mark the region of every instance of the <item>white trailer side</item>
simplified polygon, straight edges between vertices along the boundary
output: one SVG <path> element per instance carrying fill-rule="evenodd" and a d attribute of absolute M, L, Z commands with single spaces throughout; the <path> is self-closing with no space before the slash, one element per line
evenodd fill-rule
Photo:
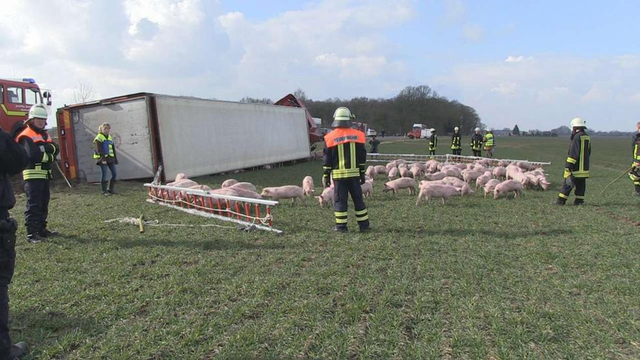
<path fill-rule="evenodd" d="M 73 125 L 78 172 L 78 177 L 89 182 L 99 182 L 101 178 L 100 167 L 96 165 L 96 161 L 93 157 L 94 151 L 93 141 L 97 134 L 98 128 L 102 123 L 107 122 L 111 125 L 111 135 L 114 139 L 118 160 L 117 170 L 118 178 L 123 180 L 130 179 L 148 178 L 154 176 L 154 167 L 152 155 L 151 138 L 149 127 L 147 98 L 143 97 L 122 102 L 107 104 L 97 103 L 78 108 L 71 113 Z"/>
<path fill-rule="evenodd" d="M 172 180 L 180 171 L 191 177 L 217 173 L 310 157 L 310 148 L 306 116 L 303 108 L 258 104 L 251 104 L 170 96 L 156 95 L 155 97 L 165 177 Z"/>

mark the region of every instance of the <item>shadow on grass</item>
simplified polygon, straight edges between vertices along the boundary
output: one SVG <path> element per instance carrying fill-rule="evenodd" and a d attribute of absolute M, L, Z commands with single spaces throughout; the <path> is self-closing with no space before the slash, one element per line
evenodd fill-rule
<path fill-rule="evenodd" d="M 67 236 L 66 239 L 82 244 L 103 243 L 116 245 L 121 248 L 150 247 L 182 247 L 191 249 L 212 250 L 278 250 L 291 248 L 280 241 L 269 239 L 249 241 L 242 239 L 205 239 L 183 240 L 162 240 L 150 238 L 144 239 L 129 239 L 125 238 L 107 239 L 102 238 L 96 239 L 89 239 L 76 236 Z"/>
<path fill-rule="evenodd" d="M 50 346 L 55 342 L 59 352 L 58 356 L 71 352 L 78 348 L 82 344 L 72 343 L 59 343 L 58 340 L 68 333 L 83 333 L 85 338 L 89 338 L 94 337 L 104 332 L 105 328 L 98 323 L 93 317 L 69 317 L 65 313 L 56 311 L 46 311 L 40 308 L 21 312 L 11 312 L 11 325 L 12 337 L 14 341 L 24 341 L 28 343 L 30 348 L 29 356 L 37 356 L 38 349 L 42 349 Z"/>

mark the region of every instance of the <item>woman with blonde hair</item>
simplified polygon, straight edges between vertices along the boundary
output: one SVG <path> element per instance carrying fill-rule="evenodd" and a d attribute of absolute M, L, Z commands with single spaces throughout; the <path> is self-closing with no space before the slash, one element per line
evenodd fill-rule
<path fill-rule="evenodd" d="M 108 196 L 115 193 L 114 188 L 116 180 L 116 170 L 115 165 L 118 164 L 114 143 L 110 133 L 110 124 L 105 122 L 99 126 L 97 135 L 94 141 L 95 148 L 93 157 L 97 160 L 97 165 L 99 165 L 101 169 L 101 182 L 103 195 Z M 107 182 L 107 168 L 111 173 L 111 178 Z"/>

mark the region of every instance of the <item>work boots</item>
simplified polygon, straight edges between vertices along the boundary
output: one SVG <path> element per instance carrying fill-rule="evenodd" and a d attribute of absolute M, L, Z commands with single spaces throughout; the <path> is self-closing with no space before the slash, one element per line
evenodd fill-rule
<path fill-rule="evenodd" d="M 559 205 L 562 206 L 566 204 L 566 199 L 559 197 L 558 197 L 555 203 L 555 205 Z"/>
<path fill-rule="evenodd" d="M 584 199 L 575 199 L 574 202 L 574 206 L 576 206 L 583 205 L 584 203 Z"/>
<path fill-rule="evenodd" d="M 343 226 L 337 225 L 333 227 L 333 231 L 340 233 L 346 233 L 348 232 L 348 228 L 345 226 Z"/>
<path fill-rule="evenodd" d="M 635 191 L 634 195 L 637 196 L 639 196 L 640 198 L 640 185 L 635 185 Z"/>
<path fill-rule="evenodd" d="M 108 186 L 109 182 L 107 181 L 102 181 L 101 184 L 102 189 L 102 193 L 104 196 L 108 196 L 111 194 L 108 191 Z"/>
<path fill-rule="evenodd" d="M 109 182 L 108 189 L 108 193 L 111 194 L 116 194 L 114 190 L 114 185 L 115 187 L 116 180 L 110 180 Z"/>
<path fill-rule="evenodd" d="M 19 342 L 11 346 L 9 355 L 8 359 L 13 360 L 22 358 L 26 353 L 28 349 L 27 343 L 23 342 Z"/>
<path fill-rule="evenodd" d="M 42 236 L 38 233 L 32 233 L 27 235 L 27 241 L 30 243 L 35 244 L 47 241 L 47 238 L 46 238 Z"/>

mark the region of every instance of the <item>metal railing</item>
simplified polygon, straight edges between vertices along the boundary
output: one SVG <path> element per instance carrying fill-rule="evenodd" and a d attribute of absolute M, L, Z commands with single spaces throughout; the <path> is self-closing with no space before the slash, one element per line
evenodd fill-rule
<path fill-rule="evenodd" d="M 527 160 L 505 159 L 491 158 L 448 154 L 438 155 L 410 154 L 391 154 L 369 153 L 367 155 L 367 161 L 374 162 L 389 162 L 395 160 L 402 159 L 408 162 L 425 162 L 429 160 L 436 160 L 445 163 L 470 163 L 479 160 L 489 161 L 490 165 L 497 165 L 501 161 L 512 163 L 513 162 L 526 162 L 535 165 L 543 166 L 552 164 L 549 162 L 533 161 Z"/>

